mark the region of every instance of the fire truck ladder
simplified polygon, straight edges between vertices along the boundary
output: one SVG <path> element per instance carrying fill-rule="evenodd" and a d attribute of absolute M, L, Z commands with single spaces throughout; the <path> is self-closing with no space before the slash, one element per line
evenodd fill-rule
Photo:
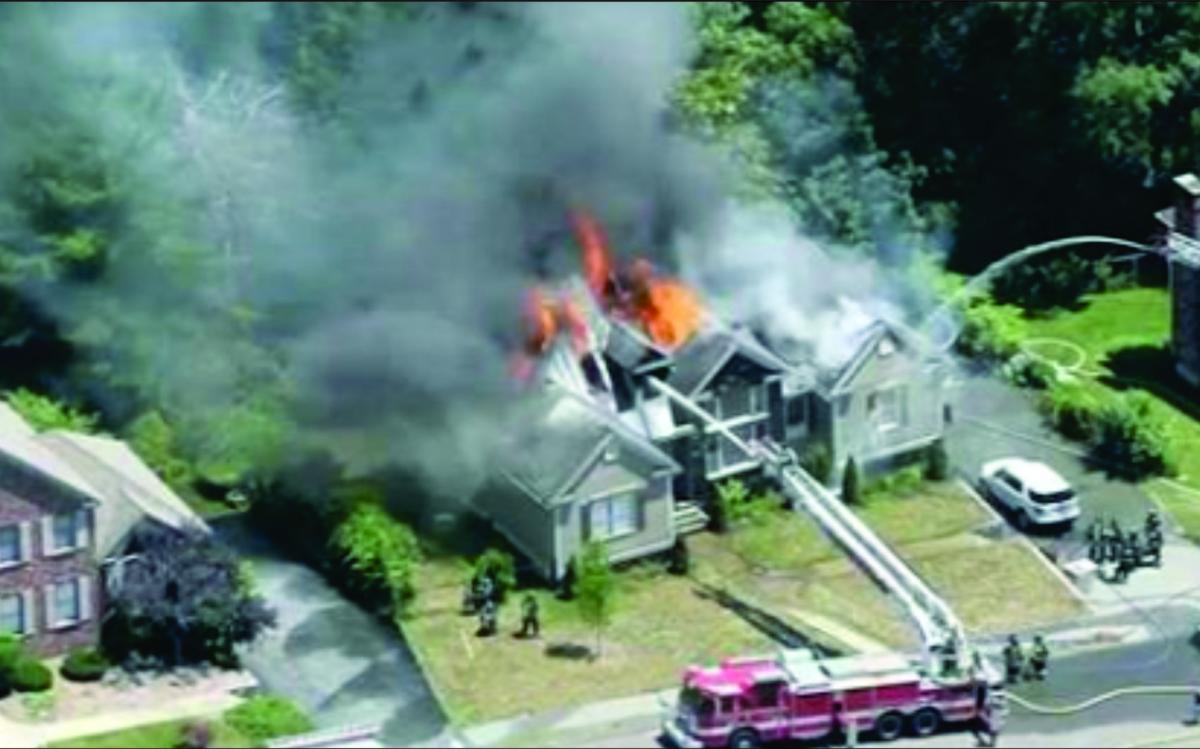
<path fill-rule="evenodd" d="M 804 510 L 872 576 L 883 589 L 899 601 L 920 632 L 926 666 L 932 674 L 943 674 L 944 663 L 934 655 L 950 647 L 959 658 L 968 652 L 963 626 L 946 603 L 864 523 L 824 486 L 797 464 L 792 453 L 776 444 L 751 443 L 741 438 L 693 401 L 658 379 L 648 378 L 650 386 L 705 423 L 752 459 L 761 463 L 768 474 L 779 482 L 783 492 Z"/>

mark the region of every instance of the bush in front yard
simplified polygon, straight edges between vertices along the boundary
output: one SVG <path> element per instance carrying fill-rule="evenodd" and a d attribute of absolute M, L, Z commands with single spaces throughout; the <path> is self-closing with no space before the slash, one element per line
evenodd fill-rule
<path fill-rule="evenodd" d="M 26 652 L 20 638 L 10 634 L 0 634 L 0 675 L 6 675 L 10 673 L 12 668 L 16 662 L 26 656 Z"/>
<path fill-rule="evenodd" d="M 22 657 L 16 661 L 12 667 L 10 677 L 13 689 L 18 692 L 43 692 L 49 690 L 53 682 L 53 674 L 46 666 L 31 657 Z"/>
<path fill-rule="evenodd" d="M 843 476 L 842 493 L 842 498 L 843 502 L 849 505 L 860 505 L 862 502 L 862 496 L 858 466 L 854 458 L 850 458 L 847 462 Z"/>
<path fill-rule="evenodd" d="M 949 462 L 944 440 L 939 439 L 927 449 L 924 475 L 926 479 L 933 481 L 944 481 L 949 475 Z"/>
<path fill-rule="evenodd" d="M 8 675 L 4 672 L 0 670 L 0 701 L 7 697 L 12 693 L 12 689 Z"/>
<path fill-rule="evenodd" d="M 1082 386 L 1081 385 L 1056 385 L 1045 391 L 1039 403 L 1039 407 L 1045 417 L 1054 428 L 1068 438 L 1083 442 L 1092 443 L 1099 437 L 1103 405 L 1099 397 L 1092 391 Z"/>
<path fill-rule="evenodd" d="M 244 703 L 226 712 L 223 717 L 226 724 L 256 744 L 260 744 L 272 738 L 306 733 L 313 730 L 313 723 L 300 707 L 288 699 L 273 695 L 259 695 L 251 698 Z"/>
<path fill-rule="evenodd" d="M 485 576 L 490 577 L 494 585 L 497 598 L 500 602 L 504 602 L 509 594 L 516 586 L 517 581 L 515 560 L 511 554 L 494 548 L 488 548 L 476 561 L 474 567 L 475 576 Z"/>
<path fill-rule="evenodd" d="M 822 484 L 828 484 L 832 472 L 833 462 L 828 448 L 823 445 L 815 444 L 809 446 L 800 457 L 800 466 Z"/>
<path fill-rule="evenodd" d="M 60 669 L 61 675 L 68 680 L 78 682 L 93 682 L 101 680 L 108 669 L 110 665 L 106 657 L 99 651 L 93 648 L 78 648 L 71 651 L 65 659 Z"/>
<path fill-rule="evenodd" d="M 671 551 L 668 567 L 668 572 L 673 575 L 680 576 L 685 576 L 689 574 L 691 569 L 690 553 L 684 536 L 678 536 Z"/>
<path fill-rule="evenodd" d="M 1135 394 L 1109 404 L 1101 411 L 1099 432 L 1092 446 L 1092 458 L 1112 473 L 1130 480 L 1139 480 L 1147 477 L 1174 473 L 1175 466 L 1169 450 L 1168 441 L 1159 424 L 1150 417 L 1148 398 L 1142 394 Z"/>

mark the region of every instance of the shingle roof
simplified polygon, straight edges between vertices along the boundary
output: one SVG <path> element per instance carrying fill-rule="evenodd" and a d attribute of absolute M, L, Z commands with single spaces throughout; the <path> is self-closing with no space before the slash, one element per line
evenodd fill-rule
<path fill-rule="evenodd" d="M 63 431 L 52 431 L 39 436 L 39 440 L 69 464 L 97 490 L 99 503 L 96 509 L 96 535 L 98 556 L 105 558 L 117 551 L 129 533 L 139 522 L 148 517 L 168 527 L 178 530 L 189 528 L 205 531 L 209 528 L 125 443 L 108 438 Z"/>
<path fill-rule="evenodd" d="M 671 357 L 669 353 L 657 345 L 630 325 L 620 321 L 612 320 L 609 327 L 606 353 L 620 366 L 631 371 L 646 367 L 667 366 L 671 363 Z"/>
<path fill-rule="evenodd" d="M 521 409 L 520 426 L 515 432 L 501 461 L 501 471 L 534 499 L 546 505 L 554 505 L 564 500 L 580 481 L 594 482 L 602 478 L 628 483 L 630 475 L 642 479 L 659 470 L 679 471 L 678 465 L 668 456 L 611 415 L 563 388 L 549 384 Z M 605 451 L 614 448 L 617 452 L 617 460 L 620 470 L 604 470 L 595 479 L 589 473 Z"/>
<path fill-rule="evenodd" d="M 784 372 L 791 368 L 787 363 L 756 341 L 748 331 L 741 329 L 709 328 L 696 336 L 675 354 L 676 365 L 667 382 L 686 396 L 692 397 L 705 388 L 712 378 L 735 354 L 742 355 L 769 371 Z"/>
<path fill-rule="evenodd" d="M 48 497 L 42 483 L 63 488 L 70 499 L 93 503 L 96 508 L 96 551 L 100 560 L 112 554 L 134 526 L 147 516 L 171 528 L 181 529 L 186 526 L 207 530 L 203 522 L 125 443 L 109 438 L 60 430 L 38 433 L 8 404 L 0 402 L 0 452 L 7 460 L 0 461 L 0 487 L 13 495 L 31 500 L 62 501 L 59 497 Z"/>

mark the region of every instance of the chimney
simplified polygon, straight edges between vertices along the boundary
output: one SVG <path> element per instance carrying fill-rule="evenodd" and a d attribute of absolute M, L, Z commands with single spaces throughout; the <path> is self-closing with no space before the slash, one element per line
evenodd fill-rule
<path fill-rule="evenodd" d="M 1175 186 L 1174 213 L 1174 231 L 1193 239 L 1200 239 L 1197 230 L 1197 212 L 1200 208 L 1200 179 L 1193 173 L 1188 173 L 1177 176 L 1173 181 Z"/>

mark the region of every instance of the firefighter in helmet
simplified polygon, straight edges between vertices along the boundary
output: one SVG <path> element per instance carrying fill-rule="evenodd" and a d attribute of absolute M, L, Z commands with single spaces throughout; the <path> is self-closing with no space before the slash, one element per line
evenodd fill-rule
<path fill-rule="evenodd" d="M 1034 639 L 1030 656 L 1030 676 L 1033 680 L 1044 681 L 1049 657 L 1049 651 L 1046 645 L 1043 637 L 1039 633 Z"/>
<path fill-rule="evenodd" d="M 1003 652 L 1005 662 L 1006 676 L 1006 681 L 1011 684 L 1017 683 L 1020 679 L 1024 666 L 1024 655 L 1019 640 L 1015 634 L 1010 636 Z"/>

